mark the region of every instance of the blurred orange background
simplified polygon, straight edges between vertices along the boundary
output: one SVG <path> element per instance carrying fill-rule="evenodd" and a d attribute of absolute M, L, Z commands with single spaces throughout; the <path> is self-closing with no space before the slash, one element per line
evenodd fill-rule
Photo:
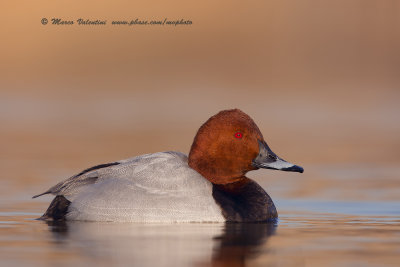
<path fill-rule="evenodd" d="M 324 266 L 329 265 L 398 265 L 399 240 L 400 164 L 400 0 L 352 0 L 190 1 L 138 1 L 116 0 L 79 1 L 73 0 L 41 1 L 15 0 L 1 2 L 0 11 L 0 212 L 2 247 L 0 257 L 8 266 L 72 264 L 86 266 L 91 263 L 113 265 L 134 263 L 144 255 L 165 264 L 206 252 L 214 253 L 224 246 L 219 231 L 229 234 L 226 243 L 236 258 L 244 265 L 246 248 L 255 239 L 262 256 L 251 255 L 245 260 L 255 264 Z M 196 131 L 208 118 L 222 109 L 240 108 L 255 120 L 272 150 L 284 159 L 304 167 L 304 174 L 261 170 L 249 173 L 273 197 L 282 220 L 277 233 L 266 243 L 252 231 L 242 247 L 233 246 L 239 232 L 198 224 L 157 228 L 150 225 L 112 225 L 74 224 L 69 236 L 33 219 L 39 217 L 52 200 L 50 196 L 32 200 L 31 196 L 41 193 L 58 182 L 91 166 L 154 152 L 172 150 L 188 153 Z M 173 26 L 147 25 L 125 26 L 110 25 L 113 20 L 136 20 L 191 20 L 194 24 Z M 107 20 L 107 25 L 51 25 L 52 17 L 67 20 Z M 42 18 L 47 18 L 50 24 L 42 25 Z M 165 249 L 172 243 L 174 250 Z"/>
<path fill-rule="evenodd" d="M 9 1 L 2 3 L 0 22 L 2 37 L 1 45 L 0 152 L 1 167 L 11 177 L 17 174 L 36 180 L 42 174 L 32 170 L 71 168 L 78 170 L 91 165 L 158 151 L 175 150 L 187 153 L 198 127 L 212 115 L 223 109 L 240 108 L 254 118 L 273 150 L 285 159 L 300 165 L 319 164 L 343 163 L 354 164 L 398 164 L 400 160 L 399 86 L 400 82 L 400 2 L 371 0 L 347 1 L 293 1 L 85 1 Z M 191 20 L 193 25 L 163 26 L 112 26 L 111 20 L 129 20 L 138 18 L 144 20 L 158 19 Z M 41 25 L 41 18 L 108 20 L 105 26 Z"/>

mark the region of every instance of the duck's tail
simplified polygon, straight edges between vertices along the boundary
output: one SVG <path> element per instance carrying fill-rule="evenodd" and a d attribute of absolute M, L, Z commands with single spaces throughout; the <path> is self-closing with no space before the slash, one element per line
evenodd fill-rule
<path fill-rule="evenodd" d="M 38 217 L 39 220 L 54 221 L 62 221 L 66 220 L 66 214 L 68 213 L 68 209 L 71 202 L 61 195 L 57 195 L 53 200 L 44 214 L 39 218 Z"/>

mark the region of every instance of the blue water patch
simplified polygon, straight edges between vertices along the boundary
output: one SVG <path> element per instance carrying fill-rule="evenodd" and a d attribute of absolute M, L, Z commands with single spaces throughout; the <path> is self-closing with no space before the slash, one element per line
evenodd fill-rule
<path fill-rule="evenodd" d="M 321 213 L 330 213 L 351 215 L 364 216 L 374 216 L 372 215 L 381 216 L 400 216 L 400 202 L 377 202 L 333 201 L 320 200 L 308 199 L 278 199 L 274 200 L 278 210 L 299 211 L 305 212 L 307 211 Z"/>

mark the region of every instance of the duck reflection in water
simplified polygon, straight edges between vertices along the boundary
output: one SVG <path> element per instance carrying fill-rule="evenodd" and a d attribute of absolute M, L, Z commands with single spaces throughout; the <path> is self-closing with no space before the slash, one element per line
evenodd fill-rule
<path fill-rule="evenodd" d="M 246 266 L 246 260 L 250 258 L 254 258 L 263 252 L 263 245 L 265 245 L 269 237 L 275 233 L 277 227 L 277 223 L 226 223 L 224 229 L 224 233 L 220 236 L 214 238 L 214 242 L 215 246 L 212 261 L 214 266 Z"/>
<path fill-rule="evenodd" d="M 265 253 L 265 245 L 269 237 L 275 233 L 277 227 L 277 223 L 248 223 L 202 224 L 151 224 L 111 223 L 64 221 L 58 222 L 48 221 L 47 224 L 52 234 L 52 240 L 53 244 L 79 249 L 81 256 L 92 258 L 97 261 L 101 260 L 109 264 L 117 265 L 130 264 L 140 266 L 220 266 L 246 266 L 247 259 L 254 259 L 261 253 Z"/>

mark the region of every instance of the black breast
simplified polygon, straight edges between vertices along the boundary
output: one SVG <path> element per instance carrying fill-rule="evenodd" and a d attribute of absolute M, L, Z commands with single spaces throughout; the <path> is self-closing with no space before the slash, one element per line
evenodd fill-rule
<path fill-rule="evenodd" d="M 262 187 L 255 182 L 245 177 L 245 180 L 225 185 L 221 185 L 213 184 L 213 196 L 216 202 L 221 208 L 225 219 L 229 222 L 262 222 L 275 221 L 278 216 L 275 206 L 272 200 Z"/>

